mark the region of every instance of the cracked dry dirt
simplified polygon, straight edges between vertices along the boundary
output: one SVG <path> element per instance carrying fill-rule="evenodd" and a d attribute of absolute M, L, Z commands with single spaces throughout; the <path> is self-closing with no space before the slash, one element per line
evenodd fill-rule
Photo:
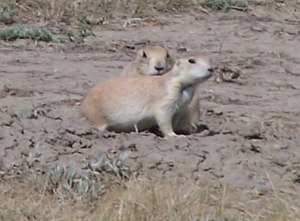
<path fill-rule="evenodd" d="M 33 148 L 38 146 L 41 153 L 40 160 L 45 164 L 67 163 L 95 157 L 98 153 L 106 151 L 129 151 L 128 163 L 134 167 L 139 167 L 141 172 L 157 178 L 166 177 L 182 177 L 182 179 L 194 179 L 202 182 L 225 183 L 257 191 L 262 194 L 266 194 L 275 188 L 293 192 L 300 190 L 300 151 L 300 41 L 299 22 L 287 11 L 268 12 L 258 10 L 254 13 L 233 12 L 227 13 L 218 13 L 210 16 L 203 14 L 173 16 L 172 23 L 162 26 L 150 26 L 126 30 L 122 30 L 122 23 L 114 24 L 110 27 L 94 29 L 95 37 L 88 37 L 84 43 L 77 45 L 70 43 L 59 45 L 39 42 L 37 46 L 29 40 L 21 40 L 14 42 L 0 42 L 0 61 L 1 65 L 0 80 L 0 156 L 4 167 L 20 162 Z M 137 49 L 143 46 L 148 41 L 167 45 L 175 57 L 185 53 L 183 49 L 201 52 L 211 57 L 226 79 L 231 75 L 223 70 L 238 70 L 240 74 L 239 78 L 220 83 L 210 80 L 201 86 L 199 91 L 201 99 L 202 123 L 207 128 L 201 132 L 184 138 L 166 140 L 149 133 L 116 134 L 112 133 L 99 134 L 83 119 L 78 117 L 78 104 L 91 86 L 98 82 L 118 75 L 122 66 L 131 59 Z"/>

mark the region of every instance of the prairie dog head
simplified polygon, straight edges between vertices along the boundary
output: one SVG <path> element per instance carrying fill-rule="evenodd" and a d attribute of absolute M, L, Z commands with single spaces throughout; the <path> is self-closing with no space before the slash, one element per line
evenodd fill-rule
<path fill-rule="evenodd" d="M 210 61 L 207 57 L 199 56 L 188 56 L 190 57 L 186 57 L 177 59 L 173 67 L 171 72 L 173 76 L 177 76 L 181 83 L 187 86 L 196 84 L 204 82 L 212 76 L 214 70 L 212 66 L 211 65 Z"/>
<path fill-rule="evenodd" d="M 168 52 L 167 48 L 160 46 L 148 46 L 138 51 L 137 55 L 134 62 L 139 72 L 140 73 L 144 75 L 162 75 L 171 69 L 173 61 Z"/>

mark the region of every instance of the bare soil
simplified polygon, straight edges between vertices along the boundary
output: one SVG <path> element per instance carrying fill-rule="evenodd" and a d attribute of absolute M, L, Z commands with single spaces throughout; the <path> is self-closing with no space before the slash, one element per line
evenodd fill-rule
<path fill-rule="evenodd" d="M 295 12 L 293 7 L 286 6 L 279 9 L 258 8 L 249 12 L 231 11 L 227 13 L 221 12 L 208 15 L 204 13 L 176 14 L 164 17 L 162 24 L 123 28 L 123 22 L 113 22 L 103 27 L 98 27 L 93 30 L 96 36 L 88 37 L 80 44 L 71 43 L 59 44 L 20 40 L 12 42 L 0 42 L 0 108 L 0 155 L 2 166 L 6 168 L 18 163 L 38 146 L 41 152 L 40 161 L 46 164 L 67 163 L 92 159 L 102 152 L 109 151 L 127 151 L 129 155 L 128 162 L 133 168 L 140 168 L 140 172 L 154 178 L 179 177 L 183 179 L 193 179 L 199 182 L 228 184 L 251 190 L 255 190 L 260 194 L 268 194 L 279 189 L 292 194 L 300 191 L 300 60 L 300 21 L 299 10 Z M 183 138 L 164 139 L 148 132 L 124 134 L 108 133 L 100 134 L 84 119 L 79 116 L 79 104 L 91 86 L 106 79 L 118 76 L 122 67 L 131 60 L 137 50 L 149 43 L 167 45 L 175 57 L 185 54 L 185 50 L 202 53 L 211 57 L 219 71 L 224 75 L 225 81 L 217 82 L 212 79 L 200 86 L 199 91 L 201 99 L 202 123 L 200 132 Z M 239 78 L 231 79 L 232 70 L 240 73 Z M 131 91 L 123 91 L 125 96 Z"/>

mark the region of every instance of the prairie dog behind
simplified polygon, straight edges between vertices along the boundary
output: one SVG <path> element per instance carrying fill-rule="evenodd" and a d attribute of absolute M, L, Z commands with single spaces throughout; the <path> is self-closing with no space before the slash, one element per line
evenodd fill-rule
<path fill-rule="evenodd" d="M 169 54 L 168 49 L 162 46 L 156 45 L 154 46 L 147 46 L 139 50 L 136 55 L 133 61 L 132 61 L 125 66 L 122 71 L 121 75 L 161 75 L 167 72 L 172 68 L 173 62 L 173 61 Z"/>
<path fill-rule="evenodd" d="M 172 121 L 174 115 L 185 109 L 193 97 L 193 90 L 188 89 L 198 84 L 205 81 L 212 76 L 213 69 L 211 67 L 209 59 L 199 56 L 195 56 L 187 58 L 177 59 L 172 69 L 166 74 L 162 76 L 149 76 L 145 75 L 129 76 L 122 76 L 99 83 L 90 90 L 82 103 L 80 108 L 83 115 L 101 131 L 108 130 L 119 132 L 126 132 L 135 131 L 135 127 L 139 130 L 147 130 L 154 126 L 158 125 L 164 136 L 177 136 L 173 130 Z M 127 90 L 131 92 L 126 94 Z"/>

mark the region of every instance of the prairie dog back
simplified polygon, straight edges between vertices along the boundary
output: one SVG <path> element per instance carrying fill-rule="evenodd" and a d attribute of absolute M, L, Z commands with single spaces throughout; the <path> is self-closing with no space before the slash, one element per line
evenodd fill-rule
<path fill-rule="evenodd" d="M 173 60 L 169 54 L 168 49 L 162 46 L 157 45 L 155 46 L 147 46 L 142 49 L 139 50 L 135 57 L 133 61 L 129 63 L 124 67 L 122 72 L 121 75 L 162 75 L 167 72 L 171 69 L 173 64 Z"/>
<path fill-rule="evenodd" d="M 138 124 L 139 120 L 148 117 L 148 122 L 147 126 L 139 126 L 140 131 L 150 126 L 155 126 L 155 122 L 150 122 L 151 120 L 148 116 L 156 102 L 159 99 L 160 95 L 166 93 L 165 89 L 167 82 L 164 76 L 144 76 L 137 75 L 133 76 L 122 76 L 108 80 L 97 85 L 90 90 L 87 95 L 81 106 L 81 111 L 89 121 L 96 125 L 99 130 L 103 130 L 101 129 L 104 121 L 109 131 L 110 129 L 118 132 L 129 132 L 134 130 L 134 124 Z"/>

